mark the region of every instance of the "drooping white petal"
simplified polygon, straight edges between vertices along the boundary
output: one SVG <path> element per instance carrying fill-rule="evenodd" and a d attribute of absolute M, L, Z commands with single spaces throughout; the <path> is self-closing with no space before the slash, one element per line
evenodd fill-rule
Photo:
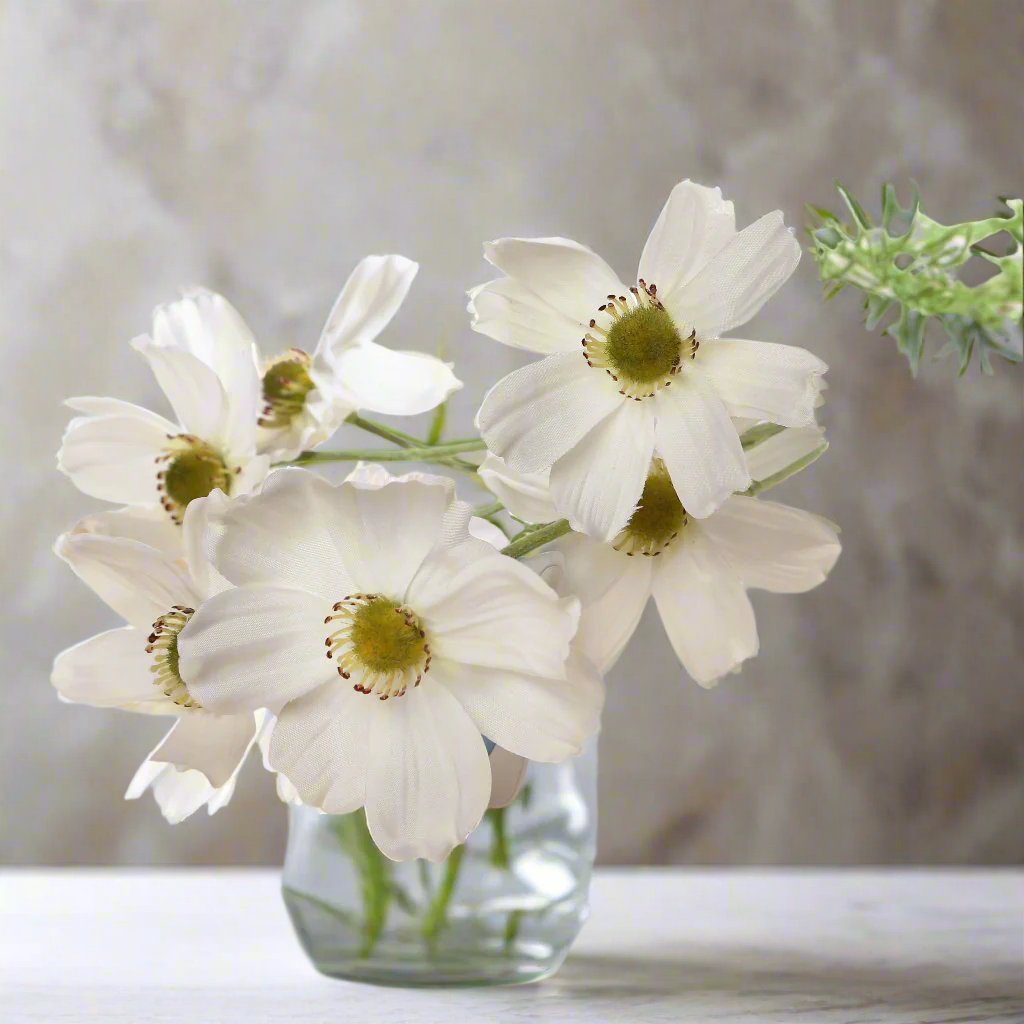
<path fill-rule="evenodd" d="M 394 860 L 425 858 L 435 862 L 442 860 L 478 826 L 489 801 L 491 784 L 489 764 L 483 740 L 467 713 L 446 688 L 427 680 L 402 698 L 388 702 L 383 714 L 373 715 L 366 787 L 366 816 L 371 837 L 384 854 Z"/>
<path fill-rule="evenodd" d="M 828 365 L 807 350 L 794 346 L 736 339 L 711 340 L 699 350 L 700 368 L 717 392 L 732 416 L 765 420 L 791 427 L 805 427 L 814 423 L 814 413 L 820 393 L 820 383 Z"/>
<path fill-rule="evenodd" d="M 565 662 L 578 619 L 578 604 L 574 598 L 559 599 L 552 589 L 525 566 L 498 553 L 486 543 L 472 538 L 448 550 L 436 551 L 426 560 L 409 587 L 407 603 L 420 615 L 431 637 L 432 650 L 437 657 L 556 678 L 565 678 Z"/>
<path fill-rule="evenodd" d="M 132 627 L 124 627 L 98 634 L 67 649 L 55 658 L 50 681 L 64 700 L 107 708 L 118 708 L 148 714 L 177 714 L 178 708 L 154 685 L 152 672 L 153 657 L 145 652 L 148 633 Z"/>
<path fill-rule="evenodd" d="M 568 519 L 573 529 L 600 540 L 610 540 L 625 526 L 637 505 L 650 467 L 655 438 L 655 419 L 653 403 L 646 401 L 635 403 L 623 400 L 618 408 L 589 432 L 578 444 L 556 462 L 550 471 L 550 489 L 552 501 L 560 514 Z"/>
<path fill-rule="evenodd" d="M 752 318 L 790 276 L 799 262 L 801 250 L 791 231 L 785 227 L 781 212 L 776 211 L 761 218 L 738 233 L 687 282 L 669 294 L 658 293 L 676 322 L 696 329 L 699 340 L 715 338 Z"/>
<path fill-rule="evenodd" d="M 355 693 L 351 685 L 336 677 L 332 681 L 289 703 L 282 709 L 270 736 L 269 765 L 293 786 L 301 802 L 332 814 L 346 814 L 364 805 L 370 734 L 374 715 L 391 712 L 375 696 Z"/>
<path fill-rule="evenodd" d="M 140 766 L 130 783 L 124 798 L 130 800 L 139 799 L 148 789 L 152 789 L 154 797 L 165 820 L 172 825 L 180 823 L 205 806 L 212 815 L 228 802 L 234 790 L 234 778 L 219 789 L 212 786 L 201 772 L 193 770 L 178 770 L 173 765 L 147 759 Z"/>
<path fill-rule="evenodd" d="M 192 696 L 207 710 L 223 715 L 277 707 L 337 677 L 335 664 L 326 657 L 325 641 L 330 627 L 323 621 L 332 609 L 322 597 L 291 588 L 253 585 L 224 591 L 205 602 L 180 633 L 178 643 L 180 673 Z"/>
<path fill-rule="evenodd" d="M 701 534 L 701 524 L 690 523 L 676 545 L 668 549 L 654 570 L 653 593 L 664 627 L 674 650 L 689 675 L 702 686 L 710 687 L 723 676 L 738 669 L 745 660 L 756 655 L 759 645 L 753 611 L 743 583 L 729 564 L 717 554 Z"/>
<path fill-rule="evenodd" d="M 491 751 L 489 758 L 491 773 L 491 791 L 488 807 L 492 809 L 507 807 L 515 800 L 521 790 L 528 768 L 528 760 L 497 745 Z"/>
<path fill-rule="evenodd" d="M 73 535 L 88 534 L 136 541 L 155 549 L 171 560 L 181 558 L 183 537 L 181 529 L 173 522 L 162 508 L 155 506 L 130 506 L 114 509 L 109 509 L 87 515 L 77 522 L 71 531 Z"/>
<path fill-rule="evenodd" d="M 336 362 L 337 379 L 348 403 L 354 408 L 389 415 L 416 415 L 435 408 L 451 394 L 462 387 L 462 382 L 452 373 L 452 365 L 430 354 L 413 351 L 395 351 L 372 342 L 365 342 L 340 354 Z"/>
<path fill-rule="evenodd" d="M 400 255 L 367 256 L 356 267 L 346 282 L 327 319 L 314 353 L 314 366 L 335 368 L 337 359 L 346 351 L 371 341 L 379 335 L 399 309 L 418 271 L 418 264 Z"/>
<path fill-rule="evenodd" d="M 477 414 L 476 423 L 489 448 L 517 472 L 535 472 L 547 469 L 582 439 L 587 432 L 618 408 L 622 401 L 607 375 L 588 367 L 580 352 L 554 354 L 508 374 L 488 391 Z"/>
<path fill-rule="evenodd" d="M 508 750 L 534 761 L 556 762 L 579 753 L 585 741 L 597 732 L 603 700 L 603 683 L 597 670 L 588 660 L 574 652 L 568 659 L 566 679 L 551 679 L 505 670 L 475 666 L 439 659 L 431 665 L 431 675 L 458 699 L 482 734 Z"/>
<path fill-rule="evenodd" d="M 172 424 L 139 408 L 138 415 L 134 412 L 111 415 L 77 417 L 68 424 L 58 456 L 58 468 L 69 476 L 79 489 L 92 497 L 128 505 L 154 505 L 158 499 L 156 458 L 164 451 L 169 437 L 181 432 Z"/>
<path fill-rule="evenodd" d="M 714 546 L 729 562 L 746 585 L 780 593 L 798 593 L 807 591 L 823 582 L 839 557 L 841 546 L 835 527 L 822 517 L 785 505 L 737 495 L 727 501 L 717 513 L 702 524 L 706 535 Z"/>
<path fill-rule="evenodd" d="M 550 496 L 549 471 L 545 470 L 534 473 L 519 473 L 509 468 L 499 456 L 488 451 L 478 471 L 487 486 L 506 507 L 512 516 L 526 523 L 546 523 L 559 518 Z"/>
<path fill-rule="evenodd" d="M 320 594 L 329 605 L 358 590 L 344 564 L 343 551 L 358 541 L 358 523 L 353 524 L 339 497 L 339 489 L 306 469 L 279 469 L 268 478 L 259 495 L 233 502 L 211 520 L 206 532 L 210 557 L 221 574 L 233 584 L 279 584 Z"/>
<path fill-rule="evenodd" d="M 195 710 L 183 714 L 148 758 L 153 761 L 171 764 L 181 770 L 193 769 L 202 773 L 214 789 L 223 786 L 235 775 L 255 739 L 256 728 L 253 714 L 217 715 Z"/>
<path fill-rule="evenodd" d="M 656 397 L 656 415 L 655 450 L 665 463 L 680 500 L 689 514 L 698 518 L 709 516 L 734 492 L 745 490 L 751 482 L 736 430 L 723 403 L 697 370 L 685 367 L 672 387 L 663 389 Z"/>
<path fill-rule="evenodd" d="M 467 309 L 471 316 L 471 327 L 478 332 L 510 346 L 547 355 L 559 351 L 576 351 L 580 346 L 582 331 L 580 321 L 557 309 L 517 280 L 507 277 L 485 283 L 470 290 Z"/>
<path fill-rule="evenodd" d="M 748 469 L 753 480 L 757 481 L 764 480 L 785 469 L 819 448 L 825 443 L 825 434 L 822 428 L 817 425 L 803 428 L 787 428 L 749 449 L 745 453 Z"/>
<path fill-rule="evenodd" d="M 226 392 L 214 371 L 195 355 L 177 348 L 157 346 L 150 338 L 144 336 L 133 340 L 133 347 L 145 358 L 186 432 L 210 443 L 219 443 L 224 438 L 227 424 L 230 418 Z"/>
<path fill-rule="evenodd" d="M 604 303 L 609 294 L 625 294 L 625 290 L 617 275 L 602 258 L 585 246 L 566 238 L 551 237 L 547 238 L 503 238 L 484 244 L 484 255 L 488 261 L 535 294 L 542 300 L 581 326 L 597 315 L 597 308 Z"/>
<path fill-rule="evenodd" d="M 156 619 L 169 611 L 175 604 L 193 608 L 200 599 L 182 564 L 154 548 L 135 540 L 84 532 L 75 529 L 58 537 L 54 550 L 94 592 L 129 623 L 146 631 Z"/>
<path fill-rule="evenodd" d="M 701 267 L 727 244 L 736 233 L 733 203 L 723 199 L 719 188 L 709 188 L 685 179 L 674 187 L 648 238 L 639 262 L 638 278 L 655 285 L 662 295 L 669 294 L 688 282 Z"/>

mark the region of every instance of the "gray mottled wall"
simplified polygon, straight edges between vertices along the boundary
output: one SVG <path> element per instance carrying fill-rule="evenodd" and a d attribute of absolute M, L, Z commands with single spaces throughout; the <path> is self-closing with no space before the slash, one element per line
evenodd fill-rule
<path fill-rule="evenodd" d="M 12 862 L 268 862 L 280 858 L 285 817 L 255 767 L 228 811 L 169 829 L 150 803 L 122 804 L 119 793 L 161 730 L 157 722 L 58 704 L 46 680 L 54 651 L 113 623 L 111 616 L 48 552 L 53 537 L 92 505 L 52 469 L 69 393 L 111 393 L 147 404 L 161 401 L 128 339 L 147 328 L 150 307 L 198 281 L 229 294 L 269 347 L 311 344 L 345 274 L 364 253 L 398 251 L 422 261 L 422 274 L 389 339 L 432 350 L 442 339 L 467 385 L 454 406 L 455 430 L 467 431 L 483 389 L 519 357 L 468 330 L 462 291 L 487 275 L 479 243 L 500 234 L 568 234 L 597 248 L 628 275 L 670 185 L 686 176 L 725 187 L 743 223 L 776 206 L 799 225 L 803 202 L 831 203 L 835 175 L 873 199 L 880 180 L 917 178 L 936 218 L 987 216 L 997 195 L 1024 186 L 1020 144 L 1024 7 L 1018 2 L 539 2 L 495 3 L 10 0 L 0 7 L 0 286 L 3 586 L 0 723 L 0 859 Z M 750 331 L 812 348 L 831 364 L 829 456 L 778 496 L 841 522 L 846 551 L 830 583 L 807 597 L 755 596 L 763 653 L 744 673 L 708 694 L 683 680 L 653 614 L 612 676 L 602 751 L 602 856 L 607 862 L 1018 862 L 1024 852 L 1021 412 L 1021 372 L 957 380 L 949 363 L 928 365 L 914 382 L 892 344 L 862 331 L 853 295 L 824 306 L 809 259 Z"/>

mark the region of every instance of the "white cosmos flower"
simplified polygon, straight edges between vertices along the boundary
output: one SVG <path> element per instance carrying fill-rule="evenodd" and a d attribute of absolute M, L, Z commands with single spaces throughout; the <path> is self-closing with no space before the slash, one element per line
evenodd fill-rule
<path fill-rule="evenodd" d="M 338 815 L 365 806 L 369 830 L 380 849 L 392 859 L 442 859 L 475 828 L 488 804 L 492 778 L 482 734 L 508 750 L 534 760 L 557 761 L 576 754 L 598 725 L 603 685 L 594 670 L 568 656 L 578 617 L 578 602 L 561 599 L 531 571 L 469 534 L 470 507 L 455 500 L 451 481 L 391 480 L 380 486 L 349 481 L 335 487 L 305 470 L 283 469 L 268 479 L 260 494 L 228 507 L 207 536 L 215 567 L 236 587 L 209 599 L 181 633 L 181 673 L 203 706 L 233 715 L 261 707 L 280 708 L 270 744 L 269 763 L 291 783 L 304 803 Z"/>
<path fill-rule="evenodd" d="M 451 365 L 431 355 L 413 351 L 394 351 L 374 341 L 397 313 L 418 271 L 418 264 L 399 255 L 368 256 L 356 266 L 334 304 L 312 354 L 294 347 L 269 359 L 261 368 L 253 334 L 225 298 L 203 289 L 191 290 L 183 299 L 158 310 L 154 325 L 154 338 L 189 352 L 214 366 L 229 349 L 231 362 L 255 364 L 261 387 L 259 448 L 284 461 L 329 439 L 350 414 L 359 410 L 396 415 L 416 415 L 436 407 L 463 384 L 452 374 Z"/>
<path fill-rule="evenodd" d="M 191 694 L 178 669 L 177 640 L 180 630 L 207 594 L 225 584 L 203 564 L 196 542 L 211 506 L 227 504 L 220 491 L 188 505 L 184 530 L 169 526 L 166 518 L 148 509 L 126 509 L 89 516 L 57 540 L 55 551 L 127 624 L 79 643 L 57 656 L 50 679 L 64 700 L 149 714 L 176 716 L 176 722 L 138 770 L 125 796 L 134 799 L 151 786 L 167 821 L 177 822 L 205 805 L 212 814 L 230 800 L 241 765 L 257 734 L 257 720 L 252 713 L 221 715 L 204 710 Z"/>
<path fill-rule="evenodd" d="M 578 243 L 563 238 L 503 239 L 485 245 L 485 257 L 507 276 L 471 290 L 469 306 L 474 329 L 507 344 L 539 353 L 546 357 L 506 376 L 487 393 L 476 421 L 487 444 L 514 472 L 550 471 L 551 492 L 556 508 L 578 530 L 607 541 L 621 531 L 639 500 L 653 455 L 662 459 L 689 514 L 703 519 L 751 482 L 732 417 L 746 417 L 799 427 L 812 425 L 825 364 L 804 349 L 722 336 L 750 319 L 794 271 L 801 249 L 776 210 L 737 233 L 732 205 L 714 190 L 685 181 L 674 188 L 643 249 L 635 281 L 625 285 L 602 258 Z"/>

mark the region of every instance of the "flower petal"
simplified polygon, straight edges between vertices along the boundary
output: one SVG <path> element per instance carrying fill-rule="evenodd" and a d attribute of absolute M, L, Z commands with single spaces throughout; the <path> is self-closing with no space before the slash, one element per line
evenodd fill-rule
<path fill-rule="evenodd" d="M 505 506 L 512 516 L 526 523 L 544 523 L 559 519 L 558 513 L 551 500 L 549 482 L 549 470 L 532 473 L 519 473 L 511 470 L 499 456 L 488 452 L 481 464 L 478 472 L 486 485 Z"/>
<path fill-rule="evenodd" d="M 349 813 L 364 804 L 369 745 L 373 716 L 391 711 L 374 697 L 353 692 L 352 685 L 336 679 L 285 705 L 275 724 L 270 741 L 269 762 L 272 769 L 280 773 L 295 790 L 302 802 L 331 814 Z"/>
<path fill-rule="evenodd" d="M 341 353 L 337 360 L 337 377 L 348 404 L 354 408 L 389 415 L 416 415 L 432 409 L 444 402 L 450 394 L 462 387 L 462 383 L 452 372 L 452 365 L 430 354 L 412 351 L 394 351 L 371 341 Z"/>
<path fill-rule="evenodd" d="M 125 794 L 125 800 L 138 799 L 150 788 L 163 816 L 170 825 L 179 824 L 204 806 L 208 806 L 211 814 L 229 800 L 234 790 L 234 779 L 220 790 L 213 788 L 201 772 L 192 770 L 179 771 L 172 765 L 147 759 L 139 768 L 133 777 Z M 221 798 L 216 807 L 212 803 L 217 797 Z"/>
<path fill-rule="evenodd" d="M 510 346 L 547 355 L 559 351 L 576 351 L 580 346 L 582 331 L 580 321 L 558 310 L 517 280 L 507 277 L 488 282 L 469 290 L 467 309 L 471 316 L 471 327 L 476 331 Z"/>
<path fill-rule="evenodd" d="M 788 428 L 781 431 L 745 452 L 748 469 L 753 480 L 757 481 L 764 480 L 785 469 L 825 444 L 825 434 L 822 428 L 816 425 L 803 428 Z"/>
<path fill-rule="evenodd" d="M 497 745 L 492 750 L 489 756 L 492 780 L 488 808 L 495 809 L 509 806 L 520 793 L 527 771 L 529 762 L 524 758 Z"/>
<path fill-rule="evenodd" d="M 277 707 L 337 677 L 336 666 L 326 656 L 325 639 L 330 628 L 323 622 L 331 607 L 323 598 L 301 590 L 267 586 L 244 586 L 217 594 L 201 606 L 179 635 L 178 645 L 180 673 L 192 696 L 207 710 L 224 715 Z"/>
<path fill-rule="evenodd" d="M 699 351 L 700 368 L 720 396 L 732 416 L 765 420 L 791 427 L 804 427 L 813 424 L 821 388 L 820 383 L 828 365 L 807 350 L 794 346 L 736 339 L 711 340 Z"/>
<path fill-rule="evenodd" d="M 440 862 L 477 827 L 487 806 L 491 789 L 490 767 L 482 737 L 457 700 L 443 687 L 425 680 L 424 684 L 382 708 L 387 713 L 374 715 L 370 738 L 369 767 L 366 786 L 366 816 L 371 837 L 384 854 L 395 861 L 420 857 Z"/>
<path fill-rule="evenodd" d="M 585 658 L 574 652 L 568 660 L 566 679 L 551 679 L 511 671 L 467 665 L 439 658 L 431 667 L 431 676 L 453 694 L 470 716 L 481 733 L 504 748 L 531 760 L 556 763 L 579 753 L 585 741 L 598 731 L 603 700 L 603 684 L 597 669 Z"/>
<path fill-rule="evenodd" d="M 508 374 L 488 391 L 477 414 L 476 424 L 489 447 L 516 472 L 535 472 L 545 470 L 579 442 L 590 430 L 619 407 L 622 401 L 606 374 L 588 367 L 580 352 L 554 354 Z"/>
<path fill-rule="evenodd" d="M 690 515 L 700 518 L 708 516 L 735 492 L 745 490 L 751 483 L 737 432 L 724 405 L 710 385 L 692 368 L 685 368 L 672 387 L 661 390 L 656 398 L 656 452 L 664 461 L 681 502 Z"/>
<path fill-rule="evenodd" d="M 573 448 L 555 463 L 550 474 L 551 497 L 558 511 L 568 519 L 573 529 L 600 540 L 610 541 L 628 522 L 639 501 L 651 464 L 655 435 L 654 407 L 652 403 L 623 401 L 618 409 L 596 426 Z"/>
<path fill-rule="evenodd" d="M 124 627 L 98 634 L 63 651 L 55 658 L 50 681 L 65 701 L 107 708 L 119 708 L 141 713 L 158 714 L 177 714 L 179 709 L 165 697 L 155 685 L 150 670 L 153 664 L 152 656 L 146 653 L 147 633 L 132 627 Z"/>
<path fill-rule="evenodd" d="M 219 522 L 230 503 L 223 491 L 215 489 L 207 496 L 192 500 L 187 507 L 183 522 L 180 528 L 180 541 L 189 574 L 195 588 L 201 599 L 228 589 L 231 585 L 210 562 L 208 553 L 207 534 L 212 521 L 218 524 L 214 529 L 219 529 Z"/>
<path fill-rule="evenodd" d="M 395 315 L 405 298 L 418 271 L 418 264 L 400 255 L 368 256 L 356 266 L 335 302 L 325 324 L 314 354 L 314 366 L 335 368 L 338 359 L 345 351 L 371 341 L 379 335 Z"/>
<path fill-rule="evenodd" d="M 689 281 L 702 266 L 725 246 L 736 233 L 733 203 L 723 199 L 719 188 L 710 188 L 685 180 L 674 187 L 648 238 L 639 262 L 638 277 L 648 284 L 655 284 L 662 295 L 669 294 Z"/>
<path fill-rule="evenodd" d="M 785 227 L 781 211 L 776 211 L 764 216 L 735 235 L 693 278 L 670 294 L 659 295 L 677 322 L 695 328 L 702 343 L 750 320 L 796 269 L 802 251 L 791 231 Z"/>
<path fill-rule="evenodd" d="M 254 714 L 222 715 L 193 711 L 182 715 L 161 742 L 149 756 L 149 760 L 171 764 L 181 770 L 193 769 L 202 773 L 215 789 L 227 784 L 238 771 L 256 736 Z"/>
<path fill-rule="evenodd" d="M 760 588 L 779 593 L 802 593 L 823 582 L 839 557 L 841 547 L 835 527 L 825 519 L 805 511 L 780 504 L 737 495 L 727 501 L 717 513 L 702 523 L 706 535 L 718 550 L 732 565 L 746 586 Z"/>
<path fill-rule="evenodd" d="M 88 534 L 136 541 L 155 549 L 171 560 L 182 557 L 182 531 L 169 517 L 163 509 L 155 506 L 130 506 L 93 513 L 82 518 L 72 529 L 71 535 Z"/>
<path fill-rule="evenodd" d="M 578 605 L 574 598 L 559 599 L 553 590 L 527 567 L 498 553 L 486 542 L 470 539 L 451 549 L 434 552 L 426 561 L 408 589 L 407 603 L 420 615 L 430 636 L 435 657 L 556 678 L 564 678 L 569 643 L 577 627 Z"/>
<path fill-rule="evenodd" d="M 690 524 L 677 546 L 670 548 L 667 556 L 656 568 L 653 577 L 653 594 L 668 637 L 676 654 L 691 677 L 703 687 L 711 686 L 728 673 L 737 671 L 745 660 L 756 655 L 759 646 L 754 614 L 742 582 L 727 563 L 717 556 L 701 533 L 701 525 Z"/>

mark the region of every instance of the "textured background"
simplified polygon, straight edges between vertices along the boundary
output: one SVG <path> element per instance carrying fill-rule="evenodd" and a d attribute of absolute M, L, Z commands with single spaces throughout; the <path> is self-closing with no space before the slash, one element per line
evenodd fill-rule
<path fill-rule="evenodd" d="M 455 430 L 467 431 L 483 389 L 520 358 L 468 330 L 462 290 L 488 276 L 479 243 L 500 234 L 564 234 L 592 245 L 628 276 L 669 187 L 683 176 L 724 186 L 743 224 L 777 206 L 798 226 L 804 201 L 834 204 L 833 176 L 872 200 L 882 178 L 919 180 L 933 216 L 949 220 L 988 215 L 997 194 L 1022 188 L 1023 7 L 1020 2 L 571 2 L 463 3 L 12 0 L 0 8 L 0 290 L 3 585 L 0 747 L 0 860 L 11 862 L 273 862 L 281 857 L 285 819 L 266 776 L 252 767 L 229 810 L 169 829 L 150 800 L 126 805 L 118 797 L 162 724 L 58 703 L 46 680 L 55 651 L 113 623 L 112 616 L 48 552 L 54 536 L 92 505 L 52 469 L 70 393 L 112 394 L 147 404 L 161 402 L 145 367 L 126 345 L 180 285 L 202 282 L 229 295 L 269 348 L 310 344 L 353 262 L 368 252 L 404 252 L 424 267 L 388 341 L 432 350 L 442 338 L 467 386 L 454 403 Z M 950 363 L 928 364 L 915 383 L 892 343 L 864 333 L 852 295 L 825 306 L 808 258 L 749 335 L 804 344 L 830 362 L 829 456 L 778 496 L 826 514 L 843 525 L 845 553 L 828 585 L 806 597 L 755 596 L 763 653 L 746 671 L 709 694 L 683 681 L 655 615 L 648 616 L 612 678 L 602 749 L 603 860 L 664 862 L 1018 862 L 1024 853 L 1021 405 L 1021 372 L 956 379 Z"/>

